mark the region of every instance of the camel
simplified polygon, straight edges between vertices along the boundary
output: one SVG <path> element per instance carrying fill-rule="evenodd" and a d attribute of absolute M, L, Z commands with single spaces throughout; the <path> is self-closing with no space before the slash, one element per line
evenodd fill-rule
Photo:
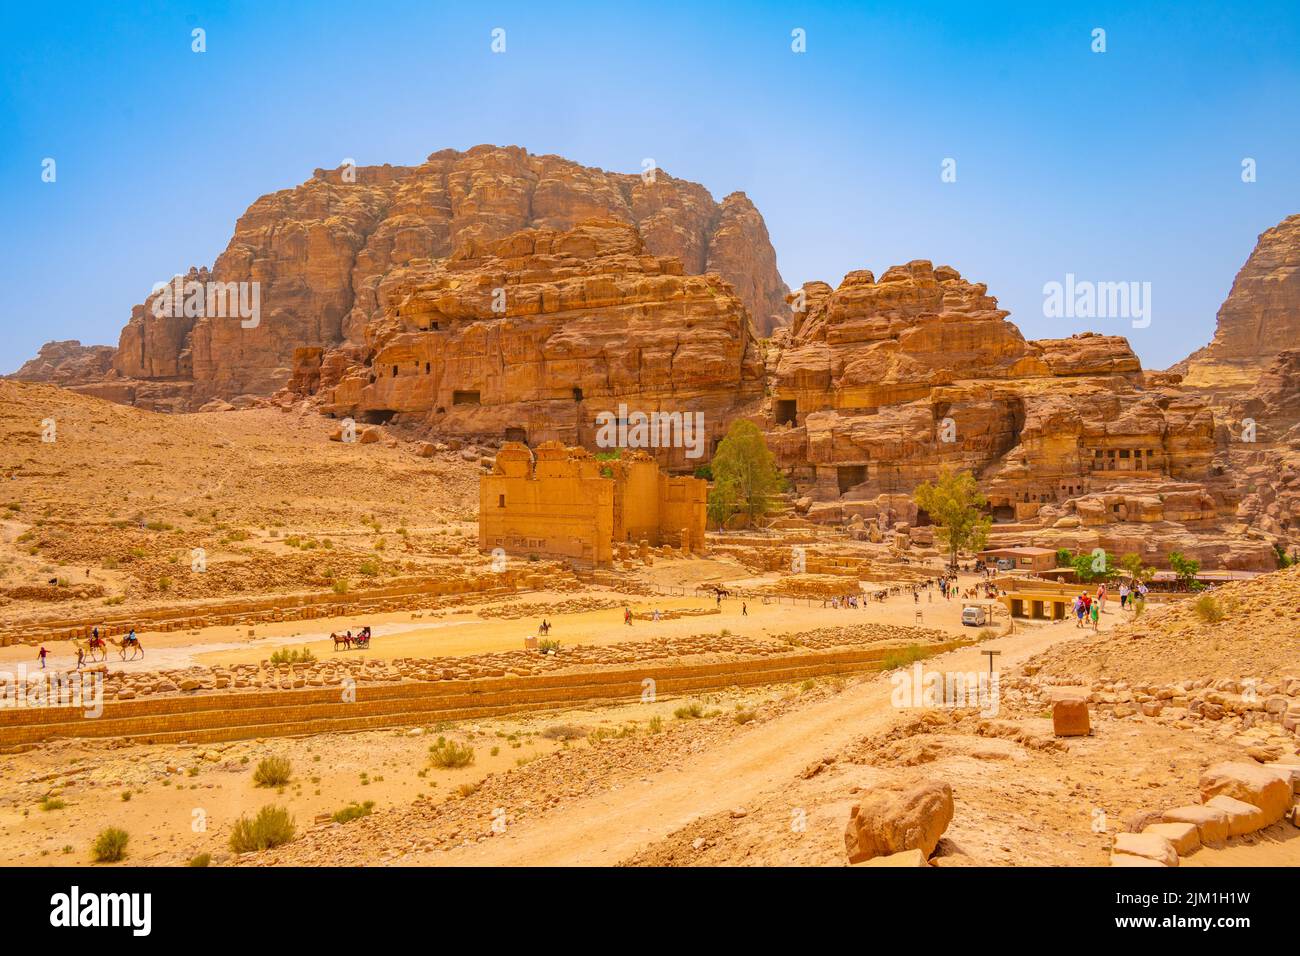
<path fill-rule="evenodd" d="M 75 649 L 85 655 L 85 659 L 93 662 L 97 660 L 96 655 L 97 651 L 100 655 L 99 660 L 107 660 L 107 649 L 103 639 L 92 639 L 83 642 L 75 639 L 72 642 Z"/>
<path fill-rule="evenodd" d="M 138 637 L 132 640 L 120 642 L 112 637 L 107 637 L 108 642 L 112 644 L 119 649 L 122 659 L 126 660 L 126 652 L 129 646 L 133 651 L 138 651 L 141 658 L 144 656 L 144 649 Z M 137 656 L 133 652 L 131 659 L 134 660 Z"/>

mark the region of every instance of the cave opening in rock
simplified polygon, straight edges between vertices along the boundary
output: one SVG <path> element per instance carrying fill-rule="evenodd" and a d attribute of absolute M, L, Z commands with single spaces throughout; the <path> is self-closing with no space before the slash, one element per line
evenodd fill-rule
<path fill-rule="evenodd" d="M 774 408 L 775 421 L 777 425 L 791 424 L 795 424 L 797 419 L 797 401 L 793 399 L 784 399 L 780 400 L 776 400 Z"/>
<path fill-rule="evenodd" d="M 361 412 L 359 417 L 362 423 L 374 425 L 383 425 L 388 423 L 397 414 L 396 410 L 380 409 L 371 409 Z"/>
<path fill-rule="evenodd" d="M 918 508 L 915 525 L 915 527 L 926 527 L 932 525 L 932 520 L 928 512 L 923 509 Z"/>
<path fill-rule="evenodd" d="M 867 465 L 852 465 L 850 466 L 838 466 L 837 471 L 837 477 L 839 493 L 843 496 L 850 488 L 867 481 Z"/>
<path fill-rule="evenodd" d="M 480 392 L 476 390 L 454 390 L 452 405 L 476 405 L 480 404 Z"/>
<path fill-rule="evenodd" d="M 527 444 L 528 440 L 526 428 L 517 427 L 510 427 L 505 430 L 504 437 L 505 441 Z"/>
<path fill-rule="evenodd" d="M 1015 521 L 1015 510 L 1013 506 L 1009 504 L 1004 504 L 993 507 L 992 512 L 992 516 L 995 523 L 1010 523 Z"/>

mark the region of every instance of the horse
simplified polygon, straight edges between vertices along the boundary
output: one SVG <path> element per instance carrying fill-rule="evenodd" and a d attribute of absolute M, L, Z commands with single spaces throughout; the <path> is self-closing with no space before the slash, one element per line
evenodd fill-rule
<path fill-rule="evenodd" d="M 334 650 L 337 651 L 341 643 L 344 647 L 344 649 L 350 649 L 352 643 L 349 637 L 332 632 L 330 636 L 333 642 Z"/>
<path fill-rule="evenodd" d="M 139 655 L 142 659 L 144 655 L 144 649 L 138 637 L 131 638 L 129 636 L 120 642 L 111 637 L 107 638 L 109 642 L 119 649 L 122 660 L 126 660 L 126 653 L 128 648 L 132 649 L 133 653 L 131 659 L 133 661 L 136 657 L 135 651 L 139 651 Z"/>

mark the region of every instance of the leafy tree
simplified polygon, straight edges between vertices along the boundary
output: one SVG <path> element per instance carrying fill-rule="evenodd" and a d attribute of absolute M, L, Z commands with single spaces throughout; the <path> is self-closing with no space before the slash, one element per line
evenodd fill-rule
<path fill-rule="evenodd" d="M 1122 556 L 1119 562 L 1119 566 L 1127 576 L 1136 581 L 1147 582 L 1155 575 L 1155 569 L 1143 564 L 1140 555 L 1131 552 Z"/>
<path fill-rule="evenodd" d="M 936 528 L 937 537 L 948 549 L 951 563 L 956 563 L 959 551 L 979 551 L 986 542 L 993 518 L 984 512 L 988 500 L 980 491 L 971 471 L 955 472 L 944 466 L 935 483 L 924 482 L 915 489 L 914 502 L 929 515 Z"/>
<path fill-rule="evenodd" d="M 719 530 L 723 529 L 730 518 L 735 514 L 738 500 L 738 496 L 734 482 L 718 481 L 710 488 L 707 500 L 707 515 L 709 520 L 714 523 Z"/>
<path fill-rule="evenodd" d="M 1057 567 L 1068 567 L 1072 566 L 1073 558 L 1072 552 L 1066 548 L 1062 548 L 1057 550 L 1055 558 Z"/>
<path fill-rule="evenodd" d="M 748 515 L 751 521 L 773 510 L 775 496 L 785 489 L 786 482 L 776 464 L 775 456 L 768 448 L 761 432 L 753 422 L 739 418 L 733 423 L 713 456 L 711 467 L 715 484 L 710 494 L 710 514 L 717 520 L 714 510 L 714 497 L 718 501 L 717 514 L 721 514 L 721 510 L 728 497 L 734 495 L 732 502 L 734 508 Z"/>
<path fill-rule="evenodd" d="M 1179 582 L 1190 590 L 1196 590 L 1199 586 L 1196 579 L 1199 574 L 1201 566 L 1199 561 L 1185 557 L 1181 552 L 1175 551 L 1170 554 L 1170 567 L 1174 572 Z"/>
<path fill-rule="evenodd" d="M 1103 563 L 1101 570 L 1094 567 L 1098 558 L 1091 553 L 1084 553 L 1073 557 L 1070 564 L 1074 569 L 1078 580 L 1085 583 L 1104 580 L 1111 576 L 1112 572 L 1108 563 Z"/>

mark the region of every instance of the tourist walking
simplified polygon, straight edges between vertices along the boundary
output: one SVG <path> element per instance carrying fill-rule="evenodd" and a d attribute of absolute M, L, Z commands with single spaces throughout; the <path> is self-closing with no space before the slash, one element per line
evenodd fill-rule
<path fill-rule="evenodd" d="M 1100 606 L 1098 603 L 1093 603 L 1090 610 L 1091 621 L 1094 632 L 1098 631 L 1099 626 Z"/>
<path fill-rule="evenodd" d="M 624 607 L 624 617 L 625 625 L 630 626 L 632 625 L 632 614 L 629 607 Z"/>
<path fill-rule="evenodd" d="M 38 657 L 41 669 L 46 669 L 46 659 L 49 653 L 47 649 L 42 645 L 39 650 Z"/>
<path fill-rule="evenodd" d="M 747 616 L 747 604 L 742 601 L 742 616 Z"/>

